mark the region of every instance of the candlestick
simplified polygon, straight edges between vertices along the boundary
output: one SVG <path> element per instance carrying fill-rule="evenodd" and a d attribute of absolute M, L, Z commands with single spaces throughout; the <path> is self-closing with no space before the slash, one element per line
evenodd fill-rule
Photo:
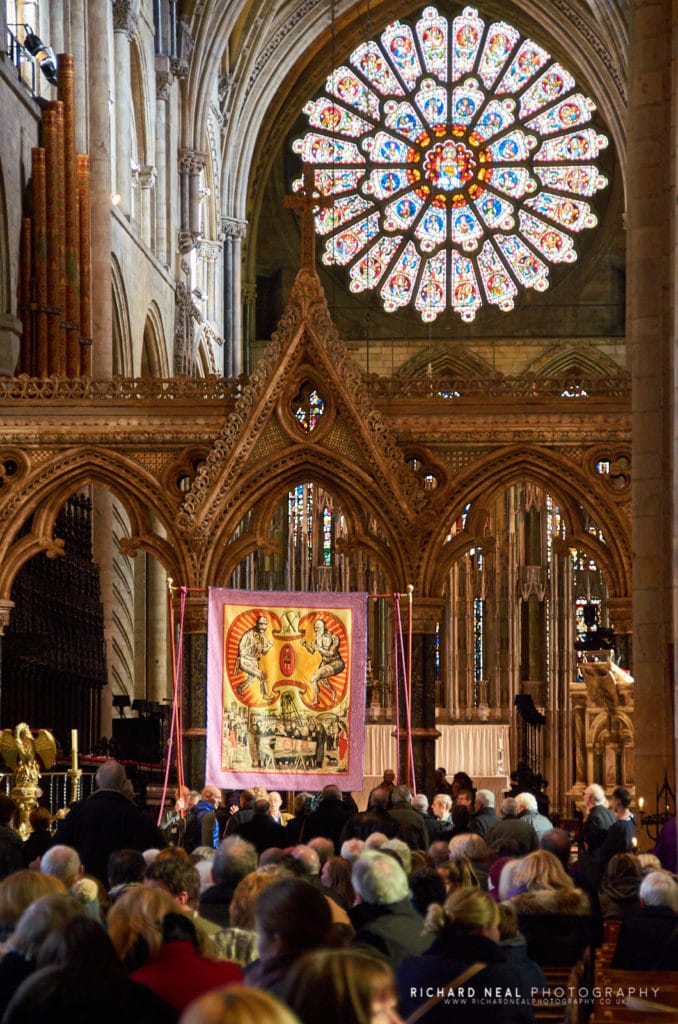
<path fill-rule="evenodd" d="M 73 772 L 78 770 L 78 734 L 77 729 L 71 729 L 71 748 L 72 768 Z"/>
<path fill-rule="evenodd" d="M 640 795 L 638 802 L 638 806 L 641 812 L 643 811 L 644 807 L 644 797 Z"/>

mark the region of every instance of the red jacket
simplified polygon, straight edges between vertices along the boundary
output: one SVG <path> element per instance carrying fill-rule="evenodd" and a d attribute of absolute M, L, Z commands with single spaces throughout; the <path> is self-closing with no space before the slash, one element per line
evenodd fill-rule
<path fill-rule="evenodd" d="M 131 978 L 152 990 L 181 1012 L 195 999 L 210 990 L 232 984 L 242 983 L 244 976 L 240 967 L 229 961 L 211 961 L 201 956 L 189 941 L 173 941 L 162 945 L 157 957 L 132 973 Z"/>

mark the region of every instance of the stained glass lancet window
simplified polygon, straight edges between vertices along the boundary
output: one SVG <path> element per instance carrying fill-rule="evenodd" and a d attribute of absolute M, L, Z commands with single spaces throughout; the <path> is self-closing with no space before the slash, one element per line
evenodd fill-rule
<path fill-rule="evenodd" d="M 451 308 L 465 321 L 472 321 L 484 303 L 509 312 L 521 287 L 541 291 L 548 287 L 551 265 L 576 261 L 574 236 L 598 223 L 588 199 L 608 184 L 594 162 L 609 140 L 592 124 L 595 103 L 580 91 L 572 74 L 542 47 L 503 21 L 487 21 L 471 6 L 449 19 L 429 5 L 412 25 L 395 21 L 378 38 L 361 44 L 326 80 L 324 94 L 303 107 L 311 129 L 292 148 L 313 171 L 315 192 L 335 201 L 316 212 L 315 231 L 325 239 L 323 262 L 347 267 L 353 293 L 378 288 L 386 312 L 413 305 L 426 323 Z M 303 177 L 292 185 L 301 190 Z"/>

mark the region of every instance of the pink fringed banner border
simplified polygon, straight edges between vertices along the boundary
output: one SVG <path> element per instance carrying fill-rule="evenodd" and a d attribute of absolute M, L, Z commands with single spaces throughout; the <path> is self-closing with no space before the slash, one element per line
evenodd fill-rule
<path fill-rule="evenodd" d="M 227 788 L 240 788 L 258 785 L 279 789 L 318 789 L 327 784 L 336 784 L 343 790 L 361 790 L 363 783 L 364 712 L 367 653 L 367 594 L 354 594 L 248 591 L 209 588 L 206 781 Z"/>

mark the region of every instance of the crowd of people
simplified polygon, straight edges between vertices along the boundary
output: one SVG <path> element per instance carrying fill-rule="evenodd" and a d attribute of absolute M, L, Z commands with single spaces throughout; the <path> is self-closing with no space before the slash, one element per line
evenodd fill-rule
<path fill-rule="evenodd" d="M 441 768 L 436 774 L 436 793 L 414 794 L 387 769 L 363 812 L 335 786 L 327 785 L 319 795 L 298 794 L 291 812 L 285 812 L 280 794 L 248 789 L 222 806 L 222 790 L 208 784 L 199 794 L 181 788 L 159 827 L 132 801 L 123 766 L 112 760 L 99 767 L 94 794 L 73 806 L 53 836 L 43 813 L 34 815 L 34 832 L 23 846 L 11 827 L 13 801 L 0 795 L 0 849 L 4 876 L 0 884 L 0 1021 L 11 1024 L 35 1021 L 119 1023 L 121 1012 L 134 1022 L 197 1024 L 371 1024 L 532 1021 L 534 997 L 548 988 L 545 970 L 574 964 L 601 940 L 604 920 L 621 921 L 613 965 L 628 971 L 672 970 L 678 962 L 678 886 L 675 875 L 652 854 L 639 854 L 630 791 L 618 786 L 609 803 L 601 786 L 589 785 L 584 796 L 586 815 L 577 838 L 551 824 L 530 791 L 506 798 L 497 809 L 492 791 L 478 790 L 462 771 L 449 784 Z"/>

